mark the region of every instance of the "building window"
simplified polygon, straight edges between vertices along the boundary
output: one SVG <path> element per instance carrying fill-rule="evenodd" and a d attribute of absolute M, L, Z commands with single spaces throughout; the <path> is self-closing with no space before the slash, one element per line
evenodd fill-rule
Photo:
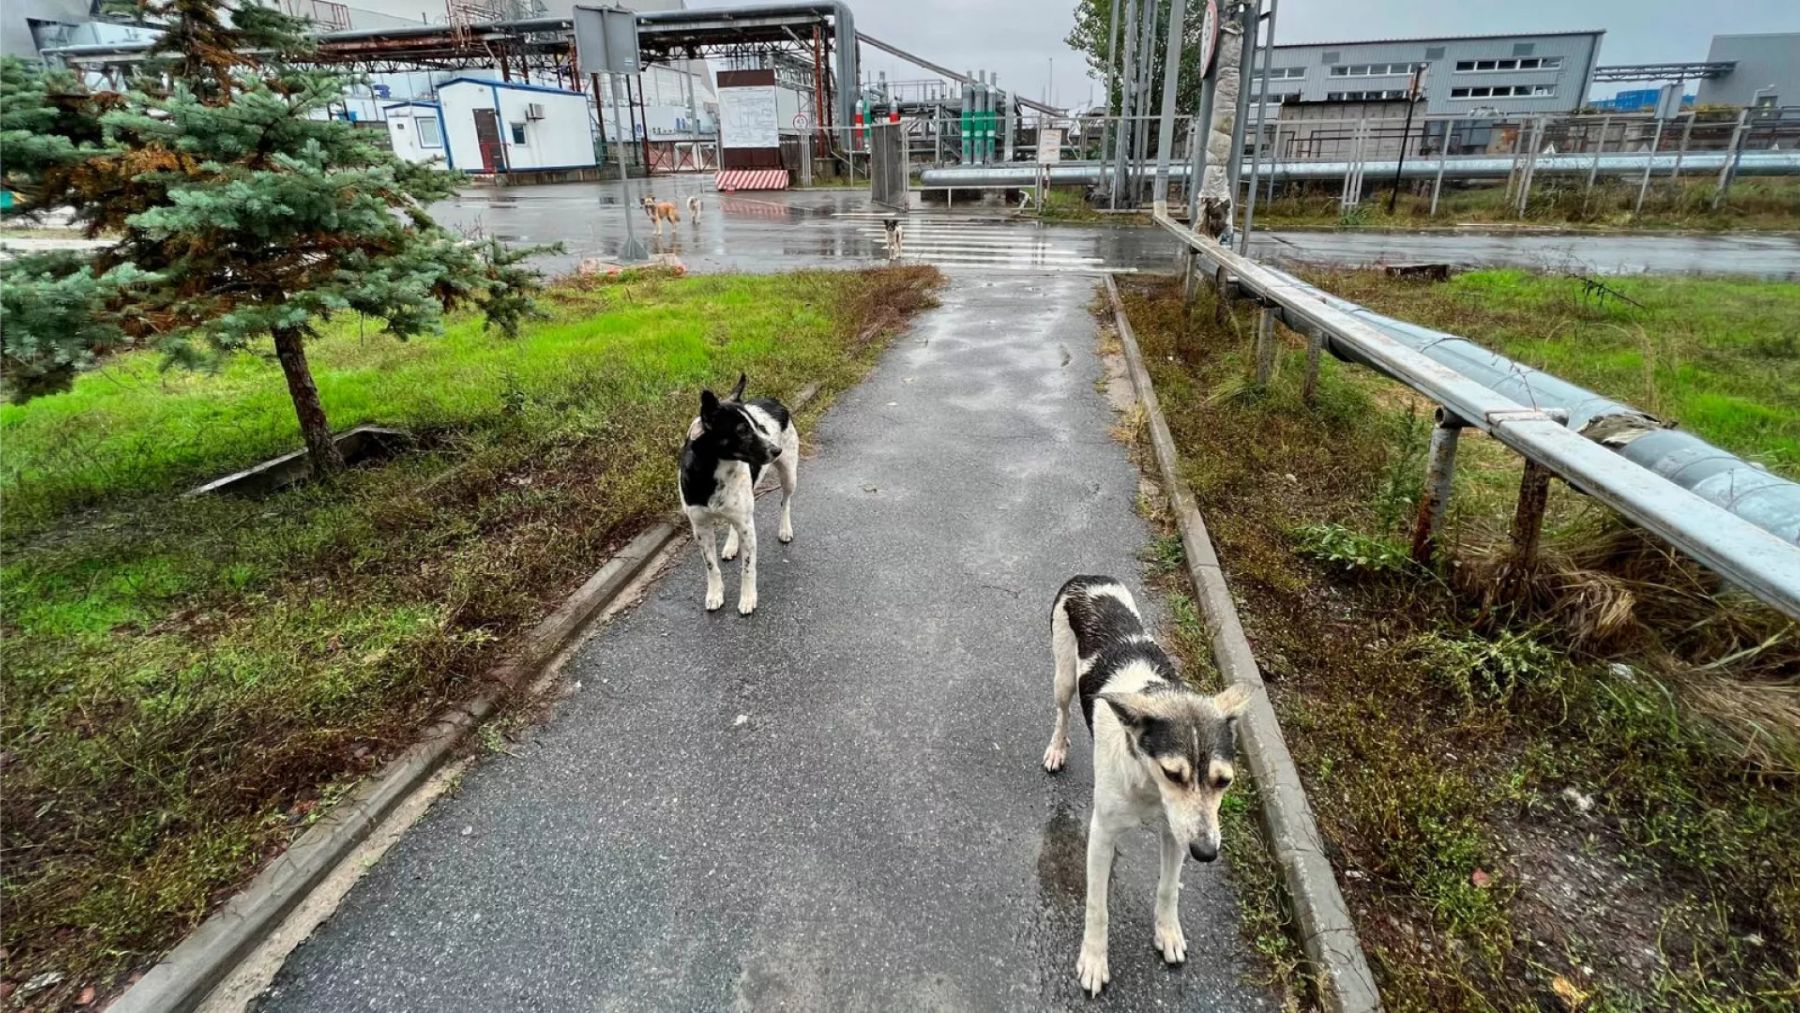
<path fill-rule="evenodd" d="M 1269 70 L 1269 76 L 1271 80 L 1300 79 L 1305 77 L 1306 71 L 1305 67 L 1275 67 Z M 1253 72 L 1253 76 L 1262 74 L 1262 67 L 1257 67 Z"/>
<path fill-rule="evenodd" d="M 1536 57 L 1481 60 L 1470 60 L 1458 61 L 1454 67 L 1458 73 L 1482 72 L 1508 72 L 1528 70 L 1559 69 L 1562 64 L 1562 57 Z"/>
<path fill-rule="evenodd" d="M 1403 75 L 1412 73 L 1414 65 L 1406 63 L 1380 63 L 1376 64 L 1348 65 L 1333 66 L 1330 72 L 1331 76 L 1380 76 Z"/>
<path fill-rule="evenodd" d="M 512 142 L 517 145 L 523 145 L 527 144 L 526 133 L 526 124 L 523 122 L 511 122 L 510 127 Z"/>
<path fill-rule="evenodd" d="M 1403 100 L 1407 98 L 1407 91 L 1403 89 L 1389 89 L 1385 90 L 1375 90 L 1328 92 L 1326 96 L 1326 101 L 1376 101 Z"/>
<path fill-rule="evenodd" d="M 443 141 L 439 119 L 435 116 L 420 116 L 415 118 L 418 140 L 421 147 L 438 148 L 443 147 Z"/>
<path fill-rule="evenodd" d="M 1456 99 L 1524 97 L 1555 97 L 1556 87 L 1552 85 L 1502 85 L 1500 86 L 1484 86 L 1456 87 L 1451 90 L 1450 97 Z"/>

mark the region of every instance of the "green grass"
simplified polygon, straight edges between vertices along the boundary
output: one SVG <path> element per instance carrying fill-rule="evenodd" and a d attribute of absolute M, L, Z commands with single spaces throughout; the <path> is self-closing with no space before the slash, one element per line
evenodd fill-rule
<path fill-rule="evenodd" d="M 1716 212 L 1709 207 L 1716 188 L 1712 176 L 1691 175 L 1676 184 L 1662 177 L 1652 181 L 1640 214 L 1633 214 L 1638 192 L 1638 180 L 1600 180 L 1591 192 L 1585 188 L 1585 178 L 1555 177 L 1536 179 L 1523 217 L 1517 212 L 1516 197 L 1509 198 L 1504 181 L 1457 185 L 1448 181 L 1440 194 L 1437 216 L 1431 216 L 1429 190 L 1403 190 L 1391 215 L 1387 209 L 1390 191 L 1386 182 L 1371 181 L 1371 190 L 1350 215 L 1339 206 L 1341 187 L 1334 183 L 1278 189 L 1275 200 L 1267 200 L 1265 183 L 1256 211 L 1256 225 L 1268 228 L 1342 228 L 1401 229 L 1473 223 L 1610 230 L 1800 230 L 1800 183 L 1784 178 L 1744 178 L 1734 183 L 1725 206 Z"/>
<path fill-rule="evenodd" d="M 1757 280 L 1668 277 L 1609 277 L 1604 283 L 1639 305 L 1612 297 L 1584 295 L 1581 279 L 1500 268 L 1459 274 L 1447 283 L 1398 281 L 1376 271 L 1316 273 L 1314 282 L 1381 312 L 1469 338 L 1493 350 L 1672 421 L 1718 445 L 1794 478 L 1800 478 L 1800 284 Z"/>
<path fill-rule="evenodd" d="M 862 376 L 887 336 L 929 300 L 937 275 L 928 267 L 866 272 L 569 282 L 546 294 L 548 316 L 509 341 L 459 317 L 443 336 L 403 343 L 347 320 L 311 345 L 315 377 L 336 428 L 369 420 L 410 430 L 418 447 L 382 465 L 263 498 L 179 498 L 181 489 L 298 446 L 297 429 L 278 368 L 260 355 L 236 355 L 211 374 L 165 372 L 151 354 L 126 355 L 79 379 L 71 392 L 0 409 L 0 494 L 6 502 L 0 601 L 4 613 L 5 927 L 9 979 L 55 968 L 68 977 L 44 1002 L 62 1001 L 86 983 L 106 987 L 179 936 L 353 781 L 410 740 L 423 717 L 468 693 L 471 681 L 631 535 L 670 510 L 672 456 L 705 385 L 724 390 L 744 369 L 754 392 L 789 397 L 814 380 L 822 391 L 809 416 Z"/>
<path fill-rule="evenodd" d="M 1388 1009 L 1422 1011 L 1569 1008 L 1555 997 L 1558 979 L 1589 996 L 1588 1009 L 1786 1010 L 1800 997 L 1800 880 L 1800 805 L 1791 753 L 1752 750 L 1726 729 L 1800 724 L 1771 703 L 1790 697 L 1800 658 L 1791 624 L 1655 552 L 1623 552 L 1643 540 L 1602 520 L 1600 507 L 1554 485 L 1544 581 L 1557 587 L 1542 612 L 1485 603 L 1477 587 L 1496 532 L 1504 533 L 1519 475 L 1518 461 L 1496 443 L 1469 434 L 1460 453 L 1447 565 L 1439 573 L 1398 561 L 1417 485 L 1424 404 L 1369 372 L 1326 359 L 1314 405 L 1300 399 L 1303 345 L 1285 331 L 1275 379 L 1266 390 L 1247 385 L 1254 308 L 1240 307 L 1217 325 L 1210 293 L 1184 315 L 1176 282 L 1139 278 L 1124 283 L 1126 303 L 1194 492 L 1213 536 Z M 1288 981 L 1294 957 L 1277 883 L 1267 868 L 1233 861 L 1248 935 Z M 1605 638 L 1583 628 L 1623 590 L 1629 621 Z M 1474 279 L 1490 292 L 1532 293 L 1539 280 L 1508 275 Z M 1769 303 L 1745 295 L 1742 327 L 1763 328 Z M 1149 554 L 1153 574 L 1169 568 L 1175 550 L 1159 542 Z M 1227 832 L 1253 845 L 1255 828 L 1227 820 Z M 1722 322 L 1730 302 L 1719 290 L 1709 313 Z"/>

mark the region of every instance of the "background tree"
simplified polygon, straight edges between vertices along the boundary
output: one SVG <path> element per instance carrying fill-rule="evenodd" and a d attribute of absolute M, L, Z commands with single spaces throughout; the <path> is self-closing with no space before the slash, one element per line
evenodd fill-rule
<path fill-rule="evenodd" d="M 1126 0 L 1080 0 L 1074 12 L 1074 25 L 1064 42 L 1085 55 L 1090 75 L 1105 84 L 1109 79 L 1108 45 L 1111 10 L 1116 3 L 1120 8 L 1121 37 L 1125 30 L 1123 24 Z M 1204 3 L 1200 0 L 1188 0 L 1184 18 L 1184 51 L 1188 56 L 1179 69 L 1177 88 L 1177 109 L 1179 115 L 1190 116 L 1198 111 L 1200 84 L 1197 55 L 1202 32 Z M 1151 52 L 1152 114 L 1160 112 L 1162 75 L 1164 64 L 1163 29 L 1169 14 L 1169 0 L 1151 0 L 1157 4 L 1157 41 Z M 1108 108 L 1117 111 L 1120 94 L 1116 88 L 1107 95 Z M 1121 41 L 1118 55 L 1111 64 L 1115 72 L 1121 68 L 1124 45 Z"/>
<path fill-rule="evenodd" d="M 89 92 L 70 79 L 11 63 L 0 70 L 5 186 L 19 193 L 21 214 L 68 206 L 89 232 L 117 238 L 115 244 L 84 259 L 66 255 L 21 259 L 4 271 L 3 365 L 8 393 L 17 399 L 62 389 L 102 351 L 124 344 L 161 349 L 175 365 L 200 366 L 269 338 L 281 366 L 315 474 L 343 466 L 306 359 L 306 342 L 330 316 L 346 310 L 379 319 L 400 339 L 437 329 L 446 310 L 471 303 L 509 335 L 529 310 L 537 276 L 520 265 L 527 252 L 465 241 L 432 222 L 425 207 L 454 194 L 459 180 L 451 173 L 405 162 L 326 110 L 341 98 L 346 79 L 292 63 L 309 45 L 302 22 L 246 0 L 154 0 L 142 10 L 165 28 L 150 68 L 123 94 Z"/>

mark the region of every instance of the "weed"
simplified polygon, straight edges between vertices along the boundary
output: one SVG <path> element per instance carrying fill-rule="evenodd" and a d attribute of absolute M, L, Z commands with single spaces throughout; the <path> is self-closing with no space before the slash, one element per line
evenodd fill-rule
<path fill-rule="evenodd" d="M 1300 554 L 1351 571 L 1378 574 L 1396 574 L 1411 571 L 1416 567 L 1407 552 L 1398 546 L 1381 539 L 1361 533 L 1341 524 L 1325 523 L 1304 525 L 1295 531 Z"/>
<path fill-rule="evenodd" d="M 1471 708 L 1478 702 L 1505 702 L 1521 685 L 1530 684 L 1538 688 L 1554 688 L 1560 685 L 1565 670 L 1561 657 L 1526 632 L 1503 631 L 1493 640 L 1470 634 L 1459 635 L 1433 631 L 1420 634 L 1406 646 Z"/>

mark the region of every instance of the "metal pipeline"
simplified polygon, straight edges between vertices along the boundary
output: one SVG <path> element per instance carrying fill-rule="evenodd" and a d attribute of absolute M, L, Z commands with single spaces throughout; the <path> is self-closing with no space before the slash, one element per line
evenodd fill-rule
<path fill-rule="evenodd" d="M 1800 544 L 1800 485 L 1716 447 L 1689 432 L 1667 427 L 1641 410 L 1494 353 L 1464 338 L 1388 317 L 1314 287 L 1288 273 L 1264 264 L 1263 268 L 1283 282 L 1367 324 L 1466 377 L 1518 403 L 1543 410 L 1567 411 L 1567 426 L 1654 473 L 1789 542 Z M 1338 358 L 1384 371 L 1353 347 L 1326 334 L 1326 348 Z"/>
<path fill-rule="evenodd" d="M 1021 163 L 1008 166 L 928 168 L 922 171 L 922 186 L 997 187 L 1030 187 L 1047 171 L 1050 185 L 1098 185 L 1112 178 L 1113 171 L 1094 162 L 1041 165 Z M 1672 171 L 1679 156 L 1683 172 L 1719 172 L 1731 156 L 1727 151 L 1645 154 L 1568 154 L 1539 156 L 1534 174 L 1584 175 L 1598 163 L 1599 174 L 1642 173 L 1647 163 L 1655 175 Z M 1264 176 L 1280 181 L 1341 179 L 1356 163 L 1341 161 L 1285 162 L 1265 168 Z M 1760 151 L 1743 151 L 1737 175 L 1800 175 L 1800 151 Z M 1475 179 L 1504 179 L 1517 167 L 1511 158 L 1455 157 L 1444 160 L 1444 178 Z M 1438 159 L 1412 159 L 1400 168 L 1394 160 L 1360 162 L 1363 173 L 1391 180 L 1398 168 L 1402 179 L 1430 179 L 1438 173 Z M 1190 168 L 1184 165 L 1171 165 L 1171 178 L 1186 179 Z"/>
<path fill-rule="evenodd" d="M 1291 329 L 1318 336 L 1334 355 L 1369 367 L 1429 397 L 1453 417 L 1528 458 L 1789 616 L 1800 619 L 1800 544 L 1786 518 L 1800 517 L 1793 500 L 1760 470 L 1698 441 L 1682 446 L 1639 444 L 1659 431 L 1652 419 L 1583 389 L 1562 384 L 1560 394 L 1579 415 L 1579 431 L 1560 419 L 1549 376 L 1535 373 L 1526 389 L 1499 390 L 1487 384 L 1518 376 L 1525 368 L 1500 357 L 1458 346 L 1459 339 L 1396 322 L 1346 302 L 1226 248 L 1162 214 L 1154 214 L 1154 222 L 1204 261 L 1204 273 L 1223 272 L 1238 291 L 1273 309 Z M 1478 380 L 1479 369 L 1470 368 L 1470 355 L 1489 370 Z"/>

